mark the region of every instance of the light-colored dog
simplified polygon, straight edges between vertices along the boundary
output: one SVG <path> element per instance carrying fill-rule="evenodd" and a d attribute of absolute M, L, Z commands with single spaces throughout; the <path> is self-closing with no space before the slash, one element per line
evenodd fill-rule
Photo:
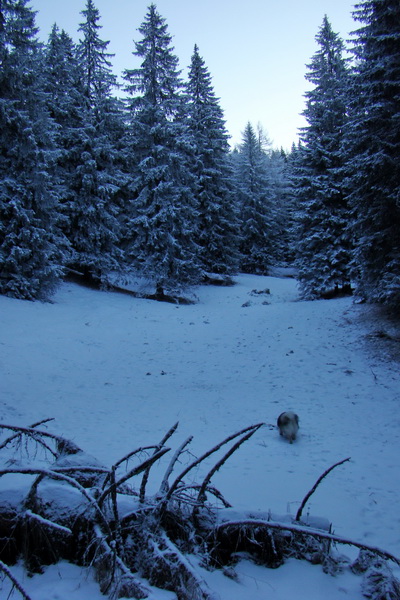
<path fill-rule="evenodd" d="M 288 412 L 284 412 L 278 417 L 277 424 L 281 436 L 285 437 L 291 443 L 295 440 L 298 432 L 299 426 L 299 418 L 297 414 L 293 412 L 289 411 Z"/>

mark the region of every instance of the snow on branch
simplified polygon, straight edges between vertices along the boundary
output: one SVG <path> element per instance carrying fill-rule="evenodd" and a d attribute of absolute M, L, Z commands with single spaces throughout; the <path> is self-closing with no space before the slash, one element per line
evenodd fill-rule
<path fill-rule="evenodd" d="M 57 466 L 57 462 L 46 468 L 0 468 L 0 477 L 15 474 L 35 477 L 23 501 L 0 510 L 3 530 L 0 542 L 0 557 L 15 561 L 22 557 L 29 572 L 40 572 L 42 565 L 60 558 L 94 566 L 101 590 L 113 600 L 119 597 L 154 598 L 153 592 L 136 577 L 137 571 L 153 585 L 173 591 L 180 600 L 214 600 L 213 595 L 187 556 L 195 554 L 211 567 L 224 567 L 236 552 L 249 552 L 266 566 L 279 567 L 290 555 L 307 560 L 316 560 L 334 572 L 336 559 L 331 553 L 331 542 L 356 547 L 375 556 L 374 571 L 365 585 L 383 588 L 389 584 L 396 589 L 398 584 L 385 561 L 391 561 L 400 566 L 400 559 L 386 551 L 300 523 L 304 507 L 321 482 L 332 470 L 350 459 L 341 460 L 325 471 L 305 497 L 292 523 L 246 518 L 218 522 L 217 510 L 212 503 L 206 503 L 206 496 L 210 494 L 225 506 L 224 516 L 228 518 L 230 506 L 219 490 L 210 485 L 211 480 L 233 454 L 258 431 L 262 423 L 246 427 L 230 435 L 182 469 L 169 488 L 169 478 L 192 441 L 192 436 L 182 442 L 169 461 L 157 493 L 149 498 L 146 494 L 146 485 L 151 467 L 171 449 L 164 446 L 177 430 L 178 423 L 172 426 L 158 444 L 140 447 L 126 455 L 109 469 L 85 464 L 86 456 L 74 443 L 59 436 L 36 429 L 43 421 L 30 427 L 0 426 L 15 432 L 2 447 L 25 435 L 36 441 L 41 439 L 52 440 L 57 450 L 56 455 L 63 459 L 66 454 L 77 454 L 72 466 Z M 218 459 L 206 469 L 199 482 L 183 482 L 187 474 L 219 451 Z M 119 466 L 142 452 L 146 452 L 145 459 L 123 475 L 117 476 Z M 25 600 L 31 600 L 3 561 L 0 567 Z M 132 494 L 132 490 L 124 484 L 133 477 L 143 473 L 139 494 Z M 70 502 L 68 485 L 77 490 L 77 502 Z M 55 480 L 51 486 L 39 486 L 46 479 Z M 85 473 L 101 474 L 97 477 L 86 477 Z M 79 494 L 87 501 L 83 504 Z"/>
<path fill-rule="evenodd" d="M 259 528 L 272 529 L 307 535 L 318 538 L 328 540 L 335 543 L 353 546 L 370 552 L 386 560 L 390 560 L 400 566 L 400 559 L 388 552 L 380 548 L 371 546 L 346 538 L 339 536 L 317 529 L 306 526 L 269 521 L 252 519 L 247 519 L 243 521 L 228 521 L 221 524 L 215 529 L 216 533 L 223 531 L 225 529 L 234 528 L 238 529 L 253 528 Z"/>
<path fill-rule="evenodd" d="M 24 600 L 32 600 L 30 596 L 28 595 L 19 582 L 13 575 L 9 568 L 7 566 L 4 562 L 0 560 L 0 571 L 4 573 L 12 583 L 13 585 L 18 591 L 21 595 Z"/>
<path fill-rule="evenodd" d="M 24 516 L 28 518 L 36 521 L 42 525 L 51 529 L 54 529 L 63 534 L 68 535 L 72 535 L 72 530 L 69 528 L 49 520 L 35 513 L 34 513 L 29 509 L 25 511 Z"/>

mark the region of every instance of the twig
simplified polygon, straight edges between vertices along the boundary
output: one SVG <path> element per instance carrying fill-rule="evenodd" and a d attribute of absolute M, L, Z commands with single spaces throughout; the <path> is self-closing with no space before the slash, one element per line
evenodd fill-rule
<path fill-rule="evenodd" d="M 18 581 L 13 575 L 8 567 L 0 560 L 0 571 L 4 573 L 11 581 L 13 585 L 20 593 L 24 600 L 32 600 L 30 596 L 27 594 Z"/>
<path fill-rule="evenodd" d="M 168 537 L 164 531 L 159 536 L 146 539 L 148 558 L 150 582 L 152 577 L 153 572 L 162 573 L 165 579 L 173 582 L 173 588 L 178 597 L 182 600 L 216 600 L 215 596 L 208 587 L 208 585 L 195 570 L 189 560 Z"/>
<path fill-rule="evenodd" d="M 104 480 L 102 485 L 103 489 L 105 489 L 110 480 L 111 474 L 112 469 L 116 470 L 124 461 L 127 461 L 135 455 L 139 453 L 144 452 L 148 450 L 154 449 L 156 448 L 155 444 L 150 446 L 146 446 L 137 448 L 126 455 L 116 462 L 108 472 L 108 473 Z"/>
<path fill-rule="evenodd" d="M 117 488 L 124 483 L 129 479 L 139 474 L 145 470 L 149 466 L 155 462 L 171 449 L 167 448 L 164 448 L 131 470 L 117 481 L 104 489 L 99 498 L 98 501 L 99 506 L 101 507 L 107 495 L 111 492 L 114 487 Z"/>
<path fill-rule="evenodd" d="M 189 497 L 186 498 L 182 496 L 182 492 L 189 490 L 200 490 L 201 485 L 186 485 L 184 486 L 180 486 L 176 491 L 174 495 L 174 499 L 180 500 L 194 506 L 199 506 L 198 500 L 190 500 Z M 212 486 L 207 486 L 205 491 L 213 495 L 223 504 L 225 508 L 231 508 L 232 506 L 223 496 L 221 492 L 216 488 Z"/>
<path fill-rule="evenodd" d="M 144 472 L 140 488 L 139 498 L 139 502 L 142 503 L 145 501 L 145 495 L 146 487 L 149 476 L 150 470 L 153 463 L 151 463 L 148 468 Z M 156 447 L 153 455 L 157 453 L 165 444 L 170 437 L 174 434 L 178 427 L 179 422 L 176 422 L 168 431 L 160 442 Z"/>
<path fill-rule="evenodd" d="M 375 383 L 378 383 L 378 378 L 376 374 L 373 370 L 371 366 L 370 369 L 374 378 Z"/>
<path fill-rule="evenodd" d="M 113 466 L 115 469 L 119 467 L 122 463 L 122 462 L 127 461 L 131 458 L 136 454 L 149 450 L 155 449 L 157 447 L 154 445 L 149 445 L 151 446 L 146 446 L 137 448 L 126 455 L 116 462 Z"/>
<path fill-rule="evenodd" d="M 7 445 L 15 439 L 19 437 L 21 437 L 22 433 L 15 433 L 15 434 L 6 439 L 0 446 L 0 450 L 7 446 Z M 47 422 L 54 420 L 54 418 L 47 418 L 30 425 L 29 428 L 31 429 L 35 428 Z"/>
<path fill-rule="evenodd" d="M 212 454 L 218 451 L 221 447 L 237 437 L 238 437 L 253 429 L 257 429 L 263 424 L 255 424 L 257 425 L 250 426 L 230 436 L 214 447 L 192 463 L 177 477 L 166 494 L 163 504 L 165 506 L 166 504 L 172 496 L 181 480 L 185 477 L 187 473 L 195 467 L 202 462 Z"/>
<path fill-rule="evenodd" d="M 173 456 L 169 464 L 162 481 L 159 489 L 158 496 L 164 495 L 168 489 L 168 480 L 173 470 L 176 463 L 186 447 L 192 442 L 194 436 L 191 436 L 185 440 L 177 450 Z"/>
<path fill-rule="evenodd" d="M 136 580 L 133 574 L 124 562 L 119 556 L 116 551 L 111 548 L 104 537 L 103 533 L 99 527 L 95 524 L 94 531 L 95 535 L 100 544 L 103 548 L 103 555 L 112 559 L 114 570 L 118 568 L 121 574 L 121 578 L 128 582 L 132 592 L 136 595 L 132 596 L 139 599 L 149 597 L 150 592 L 143 584 Z M 115 579 L 115 571 L 111 575 L 110 581 L 107 587 L 108 590 Z M 115 586 L 119 587 L 118 581 Z M 117 593 L 115 597 L 120 597 Z"/>
<path fill-rule="evenodd" d="M 65 443 L 67 442 L 70 447 L 73 446 L 77 451 L 80 449 L 71 442 L 60 436 L 55 435 L 45 431 L 38 430 L 33 427 L 21 427 L 8 425 L 4 424 L 0 424 L 0 429 L 9 429 L 13 431 L 17 432 L 17 434 L 24 434 L 29 436 L 33 438 L 36 442 L 40 443 L 48 450 L 57 458 L 59 456 L 52 449 L 41 440 L 38 436 L 46 437 L 52 439 L 58 443 Z M 0 447 L 1 450 L 4 446 L 4 442 Z"/>
<path fill-rule="evenodd" d="M 197 500 L 199 504 L 203 503 L 205 498 L 205 492 L 212 477 L 221 467 L 235 451 L 257 431 L 263 424 L 257 424 L 259 425 L 253 426 L 252 430 L 247 433 L 234 444 L 230 449 L 215 465 L 209 472 L 204 479 L 199 491 Z"/>
<path fill-rule="evenodd" d="M 314 493 L 321 482 L 333 469 L 342 464 L 350 460 L 352 458 L 350 457 L 342 460 L 338 462 L 333 465 L 328 469 L 319 477 L 314 485 L 311 490 L 307 493 L 302 502 L 296 514 L 295 521 L 300 521 L 303 510 L 307 502 L 313 493 Z"/>

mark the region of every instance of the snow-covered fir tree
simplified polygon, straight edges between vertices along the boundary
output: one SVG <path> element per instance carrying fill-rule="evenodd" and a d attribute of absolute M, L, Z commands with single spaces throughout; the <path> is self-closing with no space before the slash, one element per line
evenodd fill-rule
<path fill-rule="evenodd" d="M 195 199 L 193 193 L 193 176 L 190 172 L 186 147 L 188 143 L 182 104 L 182 83 L 177 58 L 174 54 L 166 22 L 151 4 L 144 21 L 139 29 L 142 39 L 135 43 L 134 55 L 142 60 L 140 68 L 125 71 L 126 89 L 131 96 L 127 102 L 128 117 L 130 126 L 128 142 L 131 155 L 132 179 L 130 183 L 131 206 L 126 225 L 124 244 L 126 256 L 132 266 L 154 280 L 160 294 L 166 286 L 184 284 L 198 281 L 201 273 L 199 266 L 199 249 L 196 239 L 197 216 Z"/>
<path fill-rule="evenodd" d="M 60 100 L 67 105 L 64 114 L 59 116 L 60 124 L 59 141 L 62 154 L 60 169 L 63 173 L 64 203 L 67 222 L 66 232 L 72 248 L 69 267 L 102 283 L 106 283 L 108 274 L 119 267 L 121 256 L 118 246 L 120 239 L 120 228 L 116 198 L 123 180 L 119 164 L 119 145 L 123 132 L 122 116 L 118 109 L 118 101 L 111 95 L 117 79 L 111 71 L 110 56 L 106 51 L 108 43 L 99 38 L 99 13 L 91 0 L 87 0 L 86 10 L 81 11 L 86 20 L 79 26 L 83 36 L 73 54 L 68 41 L 62 33 L 57 41 L 55 31 L 48 55 L 48 60 L 54 60 L 52 84 L 58 99 L 64 91 L 64 99 Z M 54 69 L 55 64 L 65 65 L 66 73 Z M 53 48 L 58 47 L 60 55 L 56 56 Z"/>
<path fill-rule="evenodd" d="M 352 78 L 350 116 L 347 139 L 349 153 L 348 172 L 350 183 L 349 199 L 354 217 L 354 234 L 355 246 L 353 275 L 357 283 L 357 292 L 369 301 L 390 303 L 399 306 L 400 302 L 400 79 L 400 5 L 398 0 L 366 0 L 356 5 L 354 16 L 362 25 L 357 32 L 354 47 L 355 65 Z"/>
<path fill-rule="evenodd" d="M 248 123 L 243 133 L 242 143 L 234 157 L 236 176 L 236 189 L 238 208 L 240 216 L 240 267 L 243 272 L 258 274 L 267 274 L 274 255 L 274 217 L 273 196 L 268 167 L 269 158 L 263 146 L 263 141 L 250 123 Z"/>
<path fill-rule="evenodd" d="M 297 263 L 300 285 L 303 296 L 307 298 L 317 298 L 327 293 L 349 290 L 350 286 L 349 264 L 350 260 L 350 245 L 348 227 L 349 216 L 343 179 L 343 132 L 346 122 L 346 97 L 348 72 L 344 55 L 344 45 L 339 35 L 334 32 L 326 15 L 316 37 L 319 48 L 312 58 L 306 77 L 315 87 L 306 93 L 306 107 L 303 114 L 309 124 L 302 130 L 301 138 L 302 142 L 297 160 L 298 169 L 296 175 L 298 210 L 298 226 Z"/>
<path fill-rule="evenodd" d="M 229 153 L 228 137 L 222 111 L 214 92 L 211 77 L 197 46 L 194 46 L 186 89 L 187 99 L 185 106 L 188 128 L 193 148 L 191 159 L 191 171 L 195 178 L 194 184 L 199 216 L 198 242 L 200 246 L 200 260 L 202 268 L 207 272 L 222 273 L 234 273 L 238 267 L 238 220 L 235 208 L 231 163 Z"/>
<path fill-rule="evenodd" d="M 117 79 L 112 70 L 112 64 L 111 60 L 114 55 L 107 52 L 109 41 L 105 41 L 100 38 L 100 31 L 102 27 L 99 23 L 100 17 L 99 11 L 95 6 L 93 0 L 86 0 L 86 7 L 81 13 L 85 20 L 80 24 L 79 29 L 83 36 L 78 45 L 77 50 L 78 56 L 83 73 L 83 84 L 91 105 L 95 106 L 111 93 L 117 85 Z"/>
<path fill-rule="evenodd" d="M 47 110 L 43 76 L 43 58 L 41 48 L 36 39 L 35 16 L 27 0 L 4 0 L 1 5 L 0 52 L 0 222 L 0 293 L 24 299 L 47 299 L 54 289 L 63 272 L 65 241 L 59 229 L 57 191 L 52 175 L 54 163 L 55 146 L 53 133 L 54 127 Z"/>
<path fill-rule="evenodd" d="M 60 31 L 58 26 L 54 23 L 45 50 L 45 87 L 47 107 L 55 125 L 54 132 L 55 141 L 57 148 L 56 159 L 55 180 L 59 193 L 60 201 L 59 206 L 62 228 L 67 238 L 71 238 L 71 219 L 73 196 L 71 190 L 79 160 L 79 149 L 82 136 L 83 122 L 82 115 L 86 106 L 81 83 L 82 79 L 82 73 L 76 58 L 76 49 L 72 38 L 64 31 Z M 66 263 L 71 265 L 74 260 L 75 253 L 70 243 Z"/>
<path fill-rule="evenodd" d="M 269 157 L 269 178 L 272 191 L 272 204 L 274 208 L 274 226 L 273 230 L 274 246 L 273 256 L 276 262 L 285 265 L 291 265 L 295 259 L 294 224 L 294 208 L 295 204 L 294 187 L 292 184 L 290 158 L 282 148 L 281 150 L 271 150 Z"/>

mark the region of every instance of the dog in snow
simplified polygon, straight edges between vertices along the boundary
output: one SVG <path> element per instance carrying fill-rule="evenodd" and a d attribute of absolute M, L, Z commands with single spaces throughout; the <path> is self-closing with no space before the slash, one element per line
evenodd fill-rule
<path fill-rule="evenodd" d="M 277 421 L 277 425 L 281 436 L 285 437 L 291 443 L 295 440 L 298 432 L 299 426 L 299 418 L 297 414 L 293 412 L 289 411 L 280 414 Z"/>

